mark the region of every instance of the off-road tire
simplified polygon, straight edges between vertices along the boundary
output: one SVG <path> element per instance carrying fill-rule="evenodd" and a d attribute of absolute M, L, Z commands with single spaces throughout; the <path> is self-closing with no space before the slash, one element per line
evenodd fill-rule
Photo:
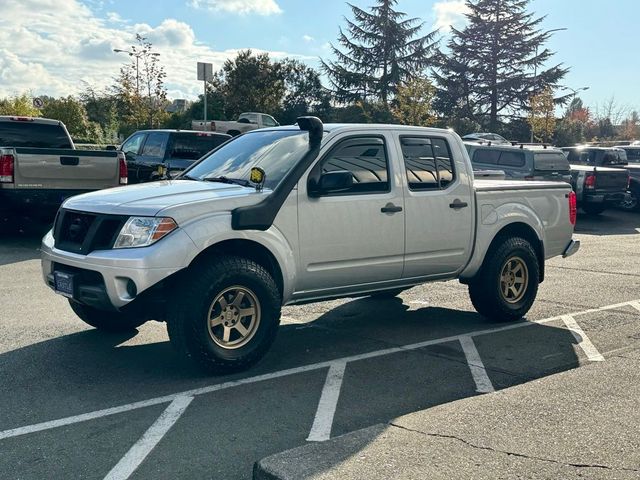
<path fill-rule="evenodd" d="M 640 211 L 640 189 L 634 189 L 632 188 L 629 193 L 630 197 L 627 201 L 620 202 L 618 206 L 621 210 L 629 212 L 636 212 Z"/>
<path fill-rule="evenodd" d="M 605 211 L 607 207 L 605 205 L 599 204 L 586 204 L 581 207 L 587 215 L 596 216 L 594 215 L 599 215 Z"/>
<path fill-rule="evenodd" d="M 225 374 L 243 370 L 248 368 L 260 360 L 266 353 L 275 339 L 280 320 L 281 310 L 281 295 L 273 278 L 264 267 L 249 259 L 233 256 L 227 256 L 206 262 L 202 262 L 189 268 L 182 277 L 171 299 L 167 314 L 167 328 L 171 343 L 181 355 L 190 359 L 210 373 Z M 247 343 L 235 349 L 227 349 L 217 344 L 210 333 L 209 321 L 210 309 L 218 296 L 233 285 L 249 289 L 258 298 L 260 320 L 253 335 Z"/>
<path fill-rule="evenodd" d="M 73 300 L 69 299 L 69 305 L 77 316 L 86 323 L 99 330 L 116 333 L 119 332 L 126 332 L 134 330 L 148 320 L 135 316 L 119 312 L 100 310 L 77 302 Z"/>
<path fill-rule="evenodd" d="M 536 297 L 539 283 L 539 263 L 535 252 L 528 240 L 518 237 L 505 238 L 501 243 L 490 248 L 481 270 L 477 277 L 469 285 L 469 294 L 476 311 L 488 319 L 505 322 L 519 320 L 529 311 Z M 501 275 L 508 259 L 520 258 L 526 265 L 528 280 L 522 297 L 516 303 L 510 303 L 506 300 L 501 292 Z"/>

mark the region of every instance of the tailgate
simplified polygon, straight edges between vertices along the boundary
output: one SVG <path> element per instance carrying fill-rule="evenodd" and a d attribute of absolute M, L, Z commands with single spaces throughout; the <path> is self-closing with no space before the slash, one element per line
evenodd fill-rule
<path fill-rule="evenodd" d="M 595 186 L 596 190 L 618 191 L 626 191 L 628 182 L 628 172 L 625 170 L 611 171 L 602 171 L 597 168 L 595 172 L 596 178 L 596 182 Z"/>
<path fill-rule="evenodd" d="M 95 190 L 119 185 L 119 166 L 118 155 L 116 151 L 100 151 L 57 149 L 23 148 L 16 148 L 15 177 L 15 188 L 22 188 L 63 189 L 74 190 Z"/>

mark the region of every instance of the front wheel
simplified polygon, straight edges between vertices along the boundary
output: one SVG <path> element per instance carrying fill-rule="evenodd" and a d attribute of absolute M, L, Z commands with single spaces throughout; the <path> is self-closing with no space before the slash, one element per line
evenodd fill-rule
<path fill-rule="evenodd" d="M 492 320 L 505 321 L 513 321 L 521 319 L 530 309 L 536 297 L 539 283 L 539 266 L 537 257 L 530 243 L 525 239 L 517 237 L 504 240 L 497 248 L 490 249 L 480 274 L 469 285 L 469 292 L 471 300 L 478 313 Z"/>
<path fill-rule="evenodd" d="M 262 358 L 274 341 L 280 318 L 281 303 L 279 291 L 271 275 L 260 265 L 248 259 L 230 256 L 217 259 L 208 264 L 202 264 L 192 267 L 175 292 L 168 311 L 167 326 L 170 340 L 179 353 L 191 359 L 212 373 L 223 374 L 246 369 Z"/>
<path fill-rule="evenodd" d="M 81 320 L 99 330 L 111 332 L 125 332 L 133 330 L 145 323 L 147 319 L 141 318 L 130 314 L 126 314 L 121 312 L 100 310 L 77 302 L 69 299 L 70 306 L 74 312 Z"/>

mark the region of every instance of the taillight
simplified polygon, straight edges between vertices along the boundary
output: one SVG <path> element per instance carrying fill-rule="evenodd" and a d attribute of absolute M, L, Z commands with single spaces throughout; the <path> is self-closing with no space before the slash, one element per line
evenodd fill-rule
<path fill-rule="evenodd" d="M 577 218 L 577 203 L 576 196 L 575 192 L 571 191 L 569 194 L 569 215 L 570 223 L 575 226 Z"/>
<path fill-rule="evenodd" d="M 585 179 L 584 187 L 590 189 L 594 189 L 596 184 L 596 176 L 593 174 L 588 174 Z"/>
<path fill-rule="evenodd" d="M 627 180 L 627 187 L 626 187 L 628 191 L 630 188 L 630 179 L 631 181 L 630 175 L 628 175 Z"/>
<path fill-rule="evenodd" d="M 14 179 L 14 156 L 11 154 L 2 154 L 0 157 L 0 183 L 13 183 Z"/>
<path fill-rule="evenodd" d="M 118 156 L 119 160 L 119 184 L 122 185 L 127 185 L 128 181 L 128 169 L 124 154 L 119 152 Z"/>

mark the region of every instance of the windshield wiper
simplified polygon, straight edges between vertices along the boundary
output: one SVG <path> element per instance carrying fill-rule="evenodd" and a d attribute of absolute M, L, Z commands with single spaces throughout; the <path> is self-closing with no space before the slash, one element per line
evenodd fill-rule
<path fill-rule="evenodd" d="M 229 184 L 236 184 L 249 187 L 251 185 L 249 181 L 244 179 L 229 178 L 225 176 L 219 176 L 217 177 L 206 177 L 202 179 L 203 181 L 216 182 L 224 183 Z"/>
<path fill-rule="evenodd" d="M 183 179 L 187 180 L 200 181 L 200 179 L 195 177 L 192 177 L 188 175 L 180 175 L 177 179 Z"/>

